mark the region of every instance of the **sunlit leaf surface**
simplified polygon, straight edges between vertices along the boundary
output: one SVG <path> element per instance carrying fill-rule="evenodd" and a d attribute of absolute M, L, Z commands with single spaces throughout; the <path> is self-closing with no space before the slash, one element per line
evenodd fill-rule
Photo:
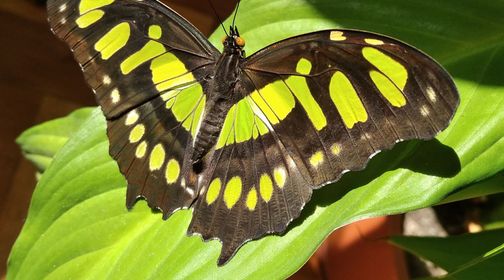
<path fill-rule="evenodd" d="M 179 211 L 167 221 L 163 221 L 159 213 L 152 213 L 144 202 L 139 202 L 131 213 L 124 206 L 126 184 L 115 163 L 108 155 L 108 144 L 105 134 L 105 122 L 98 109 L 92 117 L 59 152 L 37 186 L 26 223 L 11 253 L 8 274 L 8 279 L 58 279 L 71 277 L 75 279 L 200 279 L 204 278 L 239 279 L 253 277 L 257 279 L 284 278 L 296 271 L 309 257 L 328 234 L 338 227 L 362 218 L 404 212 L 438 203 L 449 194 L 464 186 L 486 179 L 504 169 L 504 81 L 501 76 L 504 71 L 504 1 L 374 0 L 337 1 L 329 0 L 296 1 L 290 0 L 243 0 L 237 20 L 241 34 L 246 39 L 248 55 L 277 40 L 305 32 L 337 27 L 369 30 L 398 38 L 421 49 L 442 63 L 454 77 L 461 95 L 461 104 L 451 126 L 434 140 L 428 142 L 412 141 L 397 145 L 393 150 L 381 153 L 373 159 L 365 171 L 348 173 L 338 182 L 315 192 L 312 200 L 284 236 L 271 236 L 247 243 L 225 267 L 215 266 L 220 247 L 219 241 L 203 242 L 198 236 L 186 237 L 185 232 L 191 218 L 191 211 Z M 223 35 L 219 30 L 211 39 L 216 43 Z"/>
<path fill-rule="evenodd" d="M 16 140 L 16 143 L 20 146 L 24 156 L 34 164 L 41 173 L 49 166 L 54 156 L 63 146 L 74 133 L 79 130 L 80 126 L 88 119 L 92 111 L 92 108 L 84 108 L 75 111 L 66 117 L 46 122 L 31 128 L 22 133 Z"/>

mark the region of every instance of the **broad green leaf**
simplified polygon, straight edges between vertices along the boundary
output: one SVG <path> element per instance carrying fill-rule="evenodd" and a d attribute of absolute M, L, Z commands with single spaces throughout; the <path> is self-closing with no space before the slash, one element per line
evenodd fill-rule
<path fill-rule="evenodd" d="M 50 164 L 54 156 L 68 140 L 80 127 L 83 122 L 89 117 L 92 110 L 91 108 L 84 108 L 75 111 L 71 114 L 65 117 L 46 122 L 31 128 L 22 133 L 16 140 L 16 143 L 20 146 L 24 156 L 36 166 L 39 172 L 43 172 Z"/>
<path fill-rule="evenodd" d="M 389 238 L 392 243 L 418 256 L 431 261 L 449 272 L 453 272 L 461 268 L 483 256 L 495 248 L 504 244 L 504 228 L 497 230 L 491 230 L 473 234 L 468 234 L 446 237 L 424 237 L 400 236 Z M 500 275 L 504 272 L 504 266 L 501 266 Z"/>
<path fill-rule="evenodd" d="M 504 243 L 483 255 L 465 264 L 455 271 L 448 274 L 442 279 L 457 280 L 471 280 L 475 279 L 496 280 L 501 280 L 504 273 Z"/>
<path fill-rule="evenodd" d="M 443 198 L 461 188 L 493 176 L 504 169 L 504 82 L 501 77 L 504 70 L 504 19 L 501 15 L 504 5 L 503 1 L 434 1 L 366 0 L 344 1 L 322 0 L 303 1 L 299 0 L 243 0 L 237 20 L 242 36 L 246 39 L 248 54 L 276 40 L 309 31 L 338 27 L 364 29 L 393 36 L 418 47 L 439 60 L 453 75 L 461 95 L 460 107 L 449 128 L 431 142 L 413 141 L 399 144 L 392 150 L 376 155 L 364 171 L 347 173 L 340 181 L 316 191 L 311 201 L 283 236 L 269 236 L 246 244 L 228 264 L 222 267 L 215 266 L 220 247 L 219 241 L 202 242 L 198 236 L 184 237 L 192 211 L 182 210 L 166 221 L 162 221 L 160 214 L 151 212 L 144 202 L 139 202 L 131 213 L 125 210 L 125 181 L 118 171 L 116 164 L 108 155 L 108 144 L 105 134 L 105 121 L 98 110 L 73 138 L 60 151 L 40 181 L 34 194 L 28 218 L 10 256 L 8 279 L 59 278 L 64 276 L 73 278 L 186 279 L 216 278 L 223 279 L 261 279 L 284 278 L 296 271 L 309 257 L 328 234 L 338 227 L 363 218 L 399 213 L 439 203 Z M 219 30 L 211 39 L 216 43 L 223 33 Z"/>
<path fill-rule="evenodd" d="M 473 198 L 495 194 L 504 192 L 504 172 L 500 172 L 489 178 L 459 189 L 445 198 L 440 202 L 441 204 Z"/>

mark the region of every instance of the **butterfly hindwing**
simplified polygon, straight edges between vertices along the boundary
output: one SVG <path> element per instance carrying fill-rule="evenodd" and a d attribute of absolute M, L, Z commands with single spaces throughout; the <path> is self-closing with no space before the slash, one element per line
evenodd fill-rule
<path fill-rule="evenodd" d="M 161 209 L 166 217 L 177 209 L 189 206 L 196 197 L 197 187 L 192 170 L 192 163 L 190 159 L 194 134 L 202 116 L 206 98 L 200 85 L 195 84 L 182 89 L 170 91 L 136 108 L 117 120 L 108 121 L 108 135 L 111 143 L 110 154 L 118 163 L 121 171 L 128 181 L 127 206 L 131 208 L 138 197 L 145 197 L 150 207 Z"/>
<path fill-rule="evenodd" d="M 262 121 L 253 112 L 253 107 L 247 102 L 242 102 L 234 106 L 230 111 L 219 140 L 225 139 L 228 145 L 216 150 L 208 163 L 209 167 L 203 175 L 203 179 L 200 196 L 194 207 L 194 216 L 189 229 L 189 233 L 200 233 L 205 240 L 216 237 L 222 241 L 223 246 L 219 260 L 219 264 L 225 263 L 245 241 L 262 237 L 268 233 L 276 233 L 283 232 L 291 221 L 299 215 L 303 207 L 310 197 L 312 192 L 307 185 L 293 161 L 273 131 L 269 130 L 270 125 L 267 120 Z M 249 134 L 254 140 L 246 141 L 240 141 Z"/>

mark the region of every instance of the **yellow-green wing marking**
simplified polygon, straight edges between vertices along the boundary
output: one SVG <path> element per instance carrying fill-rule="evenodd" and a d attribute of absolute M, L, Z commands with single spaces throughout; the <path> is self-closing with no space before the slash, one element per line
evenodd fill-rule
<path fill-rule="evenodd" d="M 132 110 L 118 119 L 108 121 L 108 136 L 111 143 L 110 154 L 118 163 L 121 171 L 128 180 L 127 205 L 131 208 L 138 197 L 146 198 L 150 206 L 161 209 L 166 216 L 182 207 L 188 207 L 196 197 L 198 185 L 192 179 L 193 173 L 192 164 L 186 151 L 190 151 L 196 130 L 201 120 L 206 98 L 200 85 L 195 84 L 182 89 L 171 90 Z"/>
<path fill-rule="evenodd" d="M 447 126 L 459 102 L 457 90 L 448 74 L 433 60 L 419 51 L 399 41 L 383 36 L 365 32 L 345 30 L 329 30 L 293 37 L 277 43 L 258 52 L 247 59 L 242 66 L 246 77 L 245 81 L 251 81 L 254 89 L 247 98 L 251 98 L 269 120 L 273 130 L 294 160 L 298 168 L 310 185 L 315 188 L 338 179 L 344 170 L 358 170 L 363 168 L 371 156 L 384 149 L 388 149 L 398 141 L 413 139 L 430 139 Z M 254 99 L 256 92 L 263 98 Z"/>
<path fill-rule="evenodd" d="M 266 234 L 283 232 L 291 221 L 299 216 L 313 190 L 338 179 L 345 171 L 362 169 L 377 151 L 390 148 L 397 142 L 410 139 L 430 139 L 447 126 L 459 102 L 457 91 L 448 74 L 433 60 L 419 51 L 397 40 L 371 33 L 347 30 L 330 30 L 307 34 L 280 41 L 246 58 L 232 56 L 239 68 L 216 72 L 224 63 L 216 64 L 231 57 L 230 53 L 221 54 L 191 24 L 160 2 L 152 0 L 48 0 L 49 21 L 53 32 L 70 46 L 107 119 L 111 154 L 128 181 L 127 206 L 132 207 L 138 197 L 145 197 L 150 207 L 161 209 L 166 217 L 180 208 L 194 207 L 194 216 L 189 228 L 189 233 L 200 233 L 204 239 L 218 238 L 224 244 L 218 264 L 224 264 L 246 241 L 262 237 Z M 229 88 L 230 96 L 222 96 L 222 88 Z"/>
<path fill-rule="evenodd" d="M 169 90 L 200 82 L 203 77 L 207 75 L 215 63 L 219 53 L 195 28 L 173 11 L 157 1 L 111 0 L 50 0 L 48 4 L 49 22 L 54 33 L 68 43 L 82 68 L 87 81 L 96 94 L 96 98 L 108 119 L 119 117 L 134 108 Z"/>
<path fill-rule="evenodd" d="M 371 157 L 381 150 L 390 148 L 397 142 L 409 139 L 430 139 L 447 126 L 458 104 L 458 93 L 448 74 L 434 61 L 414 48 L 390 38 L 370 33 L 344 30 L 334 30 L 307 34 L 281 41 L 254 54 L 241 65 L 243 72 L 240 82 L 248 91 L 228 112 L 211 161 L 201 188 L 202 199 L 197 201 L 189 232 L 201 233 L 204 239 L 218 238 L 223 241 L 223 249 L 218 263 L 225 263 L 243 243 L 270 233 L 281 233 L 292 219 L 296 218 L 311 195 L 312 190 L 337 180 L 345 171 L 362 169 Z"/>
<path fill-rule="evenodd" d="M 128 181 L 127 206 L 131 208 L 138 197 L 145 197 L 151 207 L 161 209 L 166 217 L 177 209 L 188 207 L 197 197 L 198 188 L 190 159 L 192 145 L 204 112 L 207 84 L 201 80 L 211 72 L 220 53 L 191 24 L 167 7 L 156 1 L 112 0 L 48 0 L 49 22 L 54 33 L 70 46 L 85 75 L 86 80 L 96 94 L 96 98 L 108 121 L 108 134 L 110 142 L 110 154 L 117 160 L 120 169 Z"/>
<path fill-rule="evenodd" d="M 247 96 L 232 107 L 227 116 L 225 125 L 221 133 L 217 147 L 202 176 L 200 195 L 194 206 L 195 210 L 193 219 L 189 228 L 189 233 L 200 233 L 205 240 L 216 237 L 223 241 L 223 246 L 219 260 L 219 264 L 225 263 L 246 240 L 259 238 L 265 234 L 283 232 L 291 220 L 298 216 L 305 204 L 309 200 L 312 191 L 283 145 L 276 135 L 269 120 L 257 107 L 251 96 Z"/>

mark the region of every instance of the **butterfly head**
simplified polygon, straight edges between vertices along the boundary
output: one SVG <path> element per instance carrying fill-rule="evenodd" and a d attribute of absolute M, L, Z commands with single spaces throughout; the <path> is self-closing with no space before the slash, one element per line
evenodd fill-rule
<path fill-rule="evenodd" d="M 224 51 L 230 53 L 238 54 L 242 56 L 243 57 L 245 57 L 245 52 L 243 49 L 245 45 L 245 41 L 241 36 L 240 38 L 239 32 L 236 26 L 232 27 L 231 25 L 229 34 L 223 37 L 222 41 L 224 46 Z"/>

